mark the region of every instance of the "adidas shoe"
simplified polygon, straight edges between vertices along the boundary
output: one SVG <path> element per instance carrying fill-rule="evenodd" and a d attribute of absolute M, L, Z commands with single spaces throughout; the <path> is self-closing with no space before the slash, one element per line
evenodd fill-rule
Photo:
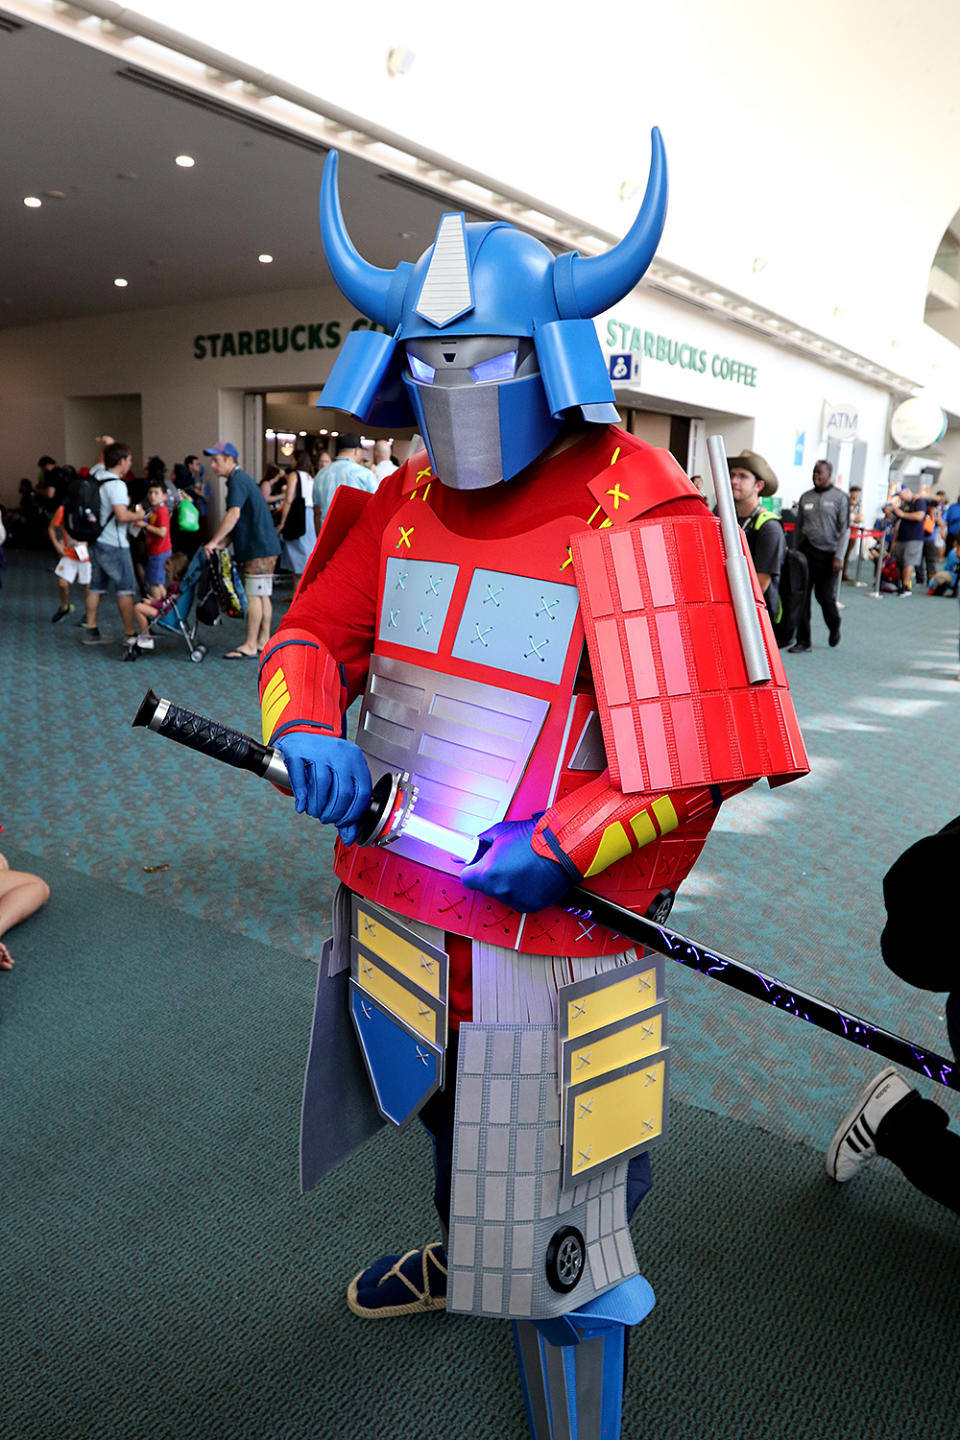
<path fill-rule="evenodd" d="M 827 1173 L 838 1182 L 848 1181 L 877 1157 L 876 1132 L 882 1120 L 898 1103 L 914 1092 L 893 1067 L 887 1067 L 864 1086 L 858 1097 L 853 1108 L 844 1119 L 832 1139 L 826 1155 Z"/>
<path fill-rule="evenodd" d="M 143 634 L 137 637 L 136 645 L 138 649 L 150 651 L 155 648 L 154 638 L 147 634 Z"/>

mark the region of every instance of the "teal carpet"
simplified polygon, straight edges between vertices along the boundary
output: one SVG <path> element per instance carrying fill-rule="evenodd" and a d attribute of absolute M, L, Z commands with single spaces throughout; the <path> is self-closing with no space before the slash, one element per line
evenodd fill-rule
<path fill-rule="evenodd" d="M 342 1300 L 346 1279 L 373 1255 L 433 1238 L 427 1146 L 418 1130 L 379 1137 L 305 1199 L 296 1192 L 296 1122 L 317 949 L 325 932 L 330 883 L 327 840 L 264 786 L 128 726 L 146 687 L 249 729 L 257 722 L 252 674 L 218 659 L 238 633 L 228 626 L 198 667 L 174 639 L 136 666 L 119 665 L 117 649 L 82 650 L 76 630 L 50 626 L 55 584 L 37 558 L 14 556 L 0 596 L 0 670 L 9 684 L 3 713 L 2 850 L 50 881 L 50 906 L 8 937 L 17 965 L 0 986 L 0 1440 L 316 1440 L 344 1436 L 431 1440 L 523 1436 L 523 1416 L 505 1325 L 446 1315 L 372 1325 L 351 1318 Z M 848 1187 L 833 1187 L 822 1170 L 822 1147 L 859 1081 L 878 1065 L 864 1053 L 674 967 L 672 1137 L 656 1158 L 654 1189 L 634 1223 L 637 1254 L 659 1302 L 633 1340 L 626 1440 L 956 1439 L 957 1223 L 883 1165 Z M 885 975 L 876 958 L 880 875 L 904 845 L 960 811 L 950 780 L 957 737 L 956 606 L 942 600 L 872 601 L 848 591 L 843 646 L 788 660 L 815 774 L 785 791 L 757 791 L 729 805 L 673 917 L 678 927 L 942 1049 L 941 997 L 919 996 Z M 903 768 L 921 755 L 905 804 Z"/>

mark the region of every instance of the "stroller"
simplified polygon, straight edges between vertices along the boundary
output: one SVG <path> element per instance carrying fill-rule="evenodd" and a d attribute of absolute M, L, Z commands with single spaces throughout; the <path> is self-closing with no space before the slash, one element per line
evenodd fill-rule
<path fill-rule="evenodd" d="M 236 566 L 228 550 L 217 551 L 211 563 L 201 547 L 195 553 L 181 579 L 178 595 L 166 597 L 148 628 L 152 635 L 164 631 L 182 633 L 192 662 L 201 663 L 207 651 L 208 646 L 197 642 L 198 623 L 212 626 L 219 624 L 224 615 L 234 618 L 245 617 L 247 609 L 246 595 Z M 195 606 L 195 617 L 191 625 L 190 614 Z"/>

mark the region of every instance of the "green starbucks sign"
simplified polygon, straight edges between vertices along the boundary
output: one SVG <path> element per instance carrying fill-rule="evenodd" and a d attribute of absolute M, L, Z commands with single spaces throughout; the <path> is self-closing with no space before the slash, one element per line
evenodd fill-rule
<path fill-rule="evenodd" d="M 613 352 L 638 352 L 645 358 L 701 374 L 708 373 L 720 380 L 755 388 L 757 381 L 757 368 L 733 357 L 699 347 L 694 344 L 610 318 L 606 324 L 606 347 Z"/>

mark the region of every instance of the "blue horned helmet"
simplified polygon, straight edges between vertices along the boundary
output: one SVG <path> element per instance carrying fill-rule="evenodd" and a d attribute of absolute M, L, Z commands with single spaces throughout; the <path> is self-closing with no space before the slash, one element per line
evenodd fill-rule
<path fill-rule="evenodd" d="M 550 444 L 569 415 L 597 424 L 618 423 L 613 391 L 592 318 L 613 306 L 638 283 L 653 257 L 664 225 L 667 196 L 666 158 L 660 132 L 655 127 L 647 189 L 638 215 L 626 237 L 604 256 L 580 257 L 575 251 L 555 257 L 543 243 L 505 223 L 467 223 L 463 214 L 443 215 L 434 244 L 414 263 L 402 262 L 393 270 L 380 269 L 363 260 L 348 237 L 339 201 L 336 151 L 329 154 L 320 191 L 320 224 L 327 261 L 338 287 L 357 309 L 387 332 L 351 331 L 318 402 L 388 428 L 414 425 L 423 433 L 435 476 L 458 490 L 483 488 L 514 477 Z"/>

